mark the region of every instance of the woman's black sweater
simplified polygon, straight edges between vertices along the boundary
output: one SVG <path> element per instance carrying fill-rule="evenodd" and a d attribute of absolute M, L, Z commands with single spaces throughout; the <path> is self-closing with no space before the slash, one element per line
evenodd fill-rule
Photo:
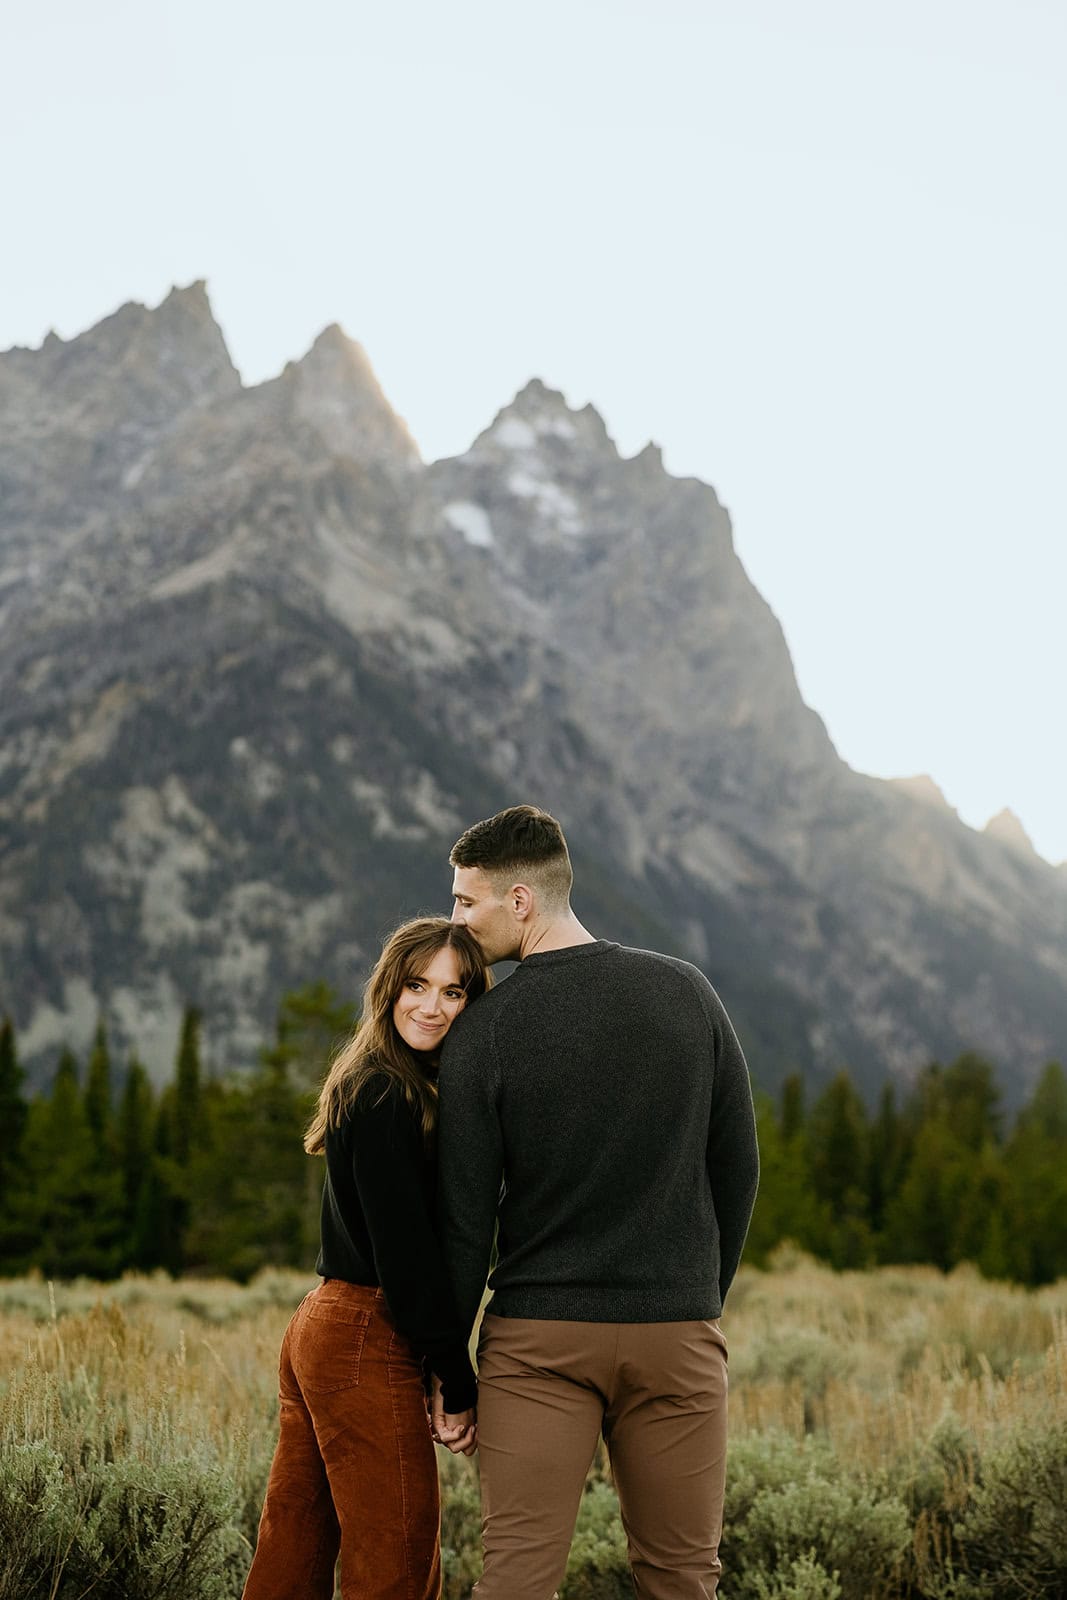
<path fill-rule="evenodd" d="M 365 1084 L 343 1126 L 327 1132 L 325 1142 L 326 1172 L 321 1211 L 321 1247 L 316 1269 L 322 1277 L 381 1287 L 395 1325 L 442 1383 L 445 1409 L 453 1414 L 476 1405 L 476 1382 L 452 1294 L 436 1226 L 436 1160 L 427 1152 L 418 1117 L 396 1081 L 380 1072 Z"/>

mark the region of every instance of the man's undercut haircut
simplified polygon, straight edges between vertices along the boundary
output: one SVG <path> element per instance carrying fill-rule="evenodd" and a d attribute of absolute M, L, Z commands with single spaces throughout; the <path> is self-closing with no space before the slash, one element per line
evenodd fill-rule
<path fill-rule="evenodd" d="M 533 805 L 519 805 L 507 809 L 468 828 L 454 846 L 449 859 L 452 866 L 479 868 L 491 878 L 498 892 L 526 880 L 539 891 L 548 909 L 562 911 L 568 907 L 573 875 L 567 844 L 558 821 L 547 812 Z"/>

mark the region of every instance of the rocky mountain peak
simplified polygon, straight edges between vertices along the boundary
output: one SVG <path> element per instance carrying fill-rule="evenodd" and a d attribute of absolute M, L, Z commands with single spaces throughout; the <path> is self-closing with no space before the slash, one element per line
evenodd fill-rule
<path fill-rule="evenodd" d="M 984 833 L 1030 855 L 1037 855 L 1036 850 L 1020 819 L 1011 809 L 1005 808 L 987 822 Z"/>
<path fill-rule="evenodd" d="M 199 280 L 183 288 L 174 287 L 157 308 L 149 308 L 135 301 L 127 304 L 76 339 L 56 350 L 58 381 L 76 382 L 80 374 L 92 372 L 101 387 L 107 385 L 135 392 L 140 409 L 175 410 L 240 390 L 240 379 L 212 311 L 204 280 Z"/>
<path fill-rule="evenodd" d="M 0 356 L 0 409 L 6 428 L 38 435 L 41 416 L 75 425 L 84 422 L 96 438 L 113 428 L 142 433 L 194 406 L 240 390 L 240 382 L 201 280 L 185 289 L 174 289 L 155 310 L 132 301 L 72 340 L 63 340 L 52 330 L 37 351 L 14 350 Z"/>
<path fill-rule="evenodd" d="M 384 394 L 363 347 L 335 323 L 322 330 L 303 359 L 286 365 L 281 381 L 291 389 L 297 416 L 312 426 L 335 455 L 363 461 L 387 461 L 393 465 L 418 466 L 421 457 L 404 421 L 395 413 Z"/>
<path fill-rule="evenodd" d="M 600 415 L 590 403 L 580 410 L 572 409 L 561 392 L 550 388 L 539 378 L 534 377 L 520 390 L 511 403 L 498 412 L 492 423 L 475 441 L 471 454 L 479 457 L 527 459 L 538 456 L 558 458 L 567 454 L 579 454 L 618 459 L 618 452 Z"/>
<path fill-rule="evenodd" d="M 924 804 L 945 812 L 953 816 L 958 816 L 956 809 L 950 805 L 944 793 L 934 779 L 926 773 L 909 777 L 900 777 L 889 780 L 893 788 Z"/>
<path fill-rule="evenodd" d="M 186 418 L 218 401 L 241 395 L 241 382 L 213 314 L 203 281 L 172 290 L 156 309 L 131 301 L 77 337 L 66 341 L 52 332 L 37 350 L 16 349 L 0 355 L 0 429 L 5 449 L 5 515 L 11 546 L 40 544 L 45 529 L 58 530 L 103 507 L 111 493 L 142 475 L 157 449 Z"/>
<path fill-rule="evenodd" d="M 84 1051 L 103 1010 L 118 1048 L 137 1046 L 161 1075 L 171 1068 L 184 996 L 204 1008 L 208 1057 L 222 1070 L 254 1059 L 280 994 L 321 977 L 347 994 L 378 948 L 383 918 L 441 895 L 442 863 L 463 823 L 531 793 L 564 819 L 581 866 L 583 916 L 605 936 L 673 951 L 704 963 L 727 1001 L 766 1088 L 787 1072 L 856 1069 L 865 1089 L 974 1047 L 1020 1084 L 1067 1046 L 1067 875 L 1032 855 L 1016 819 L 995 819 L 987 839 L 961 824 L 929 777 L 884 784 L 848 770 L 799 694 L 782 630 L 734 554 L 728 516 L 707 484 L 665 473 L 654 445 L 622 461 L 599 415 L 534 379 L 502 410 L 471 451 L 422 468 L 361 347 L 334 324 L 270 383 L 241 388 L 201 282 L 175 291 L 155 310 L 129 305 L 79 339 L 0 357 L 0 484 L 0 1008 L 12 1011 L 28 1067 L 41 1081 L 62 1041 Z"/>
<path fill-rule="evenodd" d="M 656 443 L 650 440 L 632 459 L 635 464 L 658 469 L 663 469 L 663 457 L 662 448 Z"/>

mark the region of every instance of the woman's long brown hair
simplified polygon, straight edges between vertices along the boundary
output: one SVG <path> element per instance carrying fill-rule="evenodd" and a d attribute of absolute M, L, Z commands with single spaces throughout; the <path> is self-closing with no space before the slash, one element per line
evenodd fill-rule
<path fill-rule="evenodd" d="M 305 1134 L 304 1147 L 308 1154 L 324 1154 L 326 1130 L 340 1127 L 364 1085 L 377 1074 L 398 1082 L 411 1108 L 419 1115 L 424 1138 L 431 1139 L 437 1117 L 437 1086 L 427 1067 L 436 1064 L 438 1052 L 415 1052 L 402 1040 L 393 1022 L 393 1007 L 409 977 L 420 975 L 439 950 L 453 948 L 468 1003 L 482 995 L 492 980 L 477 942 L 466 929 L 442 917 L 421 917 L 400 925 L 388 938 L 364 990 L 362 1015 L 355 1031 L 334 1056 L 321 1089 L 317 1107 Z"/>

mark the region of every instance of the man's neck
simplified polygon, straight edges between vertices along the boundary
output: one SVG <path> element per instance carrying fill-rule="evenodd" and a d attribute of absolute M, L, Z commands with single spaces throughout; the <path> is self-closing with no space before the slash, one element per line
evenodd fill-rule
<path fill-rule="evenodd" d="M 596 938 L 578 920 L 571 911 L 560 917 L 545 920 L 531 926 L 524 936 L 520 947 L 519 960 L 531 955 L 596 942 Z"/>

